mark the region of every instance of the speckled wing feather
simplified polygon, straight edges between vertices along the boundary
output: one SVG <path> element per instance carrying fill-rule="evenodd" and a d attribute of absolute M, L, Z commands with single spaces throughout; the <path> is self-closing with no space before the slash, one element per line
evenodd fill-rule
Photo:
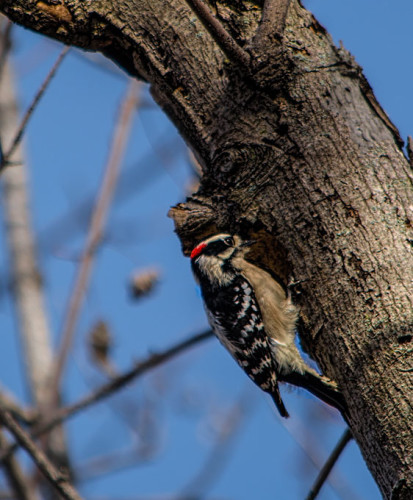
<path fill-rule="evenodd" d="M 280 397 L 277 380 L 277 370 L 263 322 L 259 306 L 252 288 L 248 281 L 241 276 L 237 276 L 231 284 L 221 288 L 214 294 L 208 293 L 208 299 L 204 297 L 208 319 L 217 337 L 249 377 L 263 390 L 271 395 L 281 415 L 287 417 L 288 413 Z"/>

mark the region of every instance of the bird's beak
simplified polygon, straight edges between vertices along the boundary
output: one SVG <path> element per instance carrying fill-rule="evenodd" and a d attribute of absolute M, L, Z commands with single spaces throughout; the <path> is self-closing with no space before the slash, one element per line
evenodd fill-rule
<path fill-rule="evenodd" d="M 241 247 L 249 247 L 255 244 L 256 242 L 256 240 L 249 240 L 242 242 L 240 246 Z"/>

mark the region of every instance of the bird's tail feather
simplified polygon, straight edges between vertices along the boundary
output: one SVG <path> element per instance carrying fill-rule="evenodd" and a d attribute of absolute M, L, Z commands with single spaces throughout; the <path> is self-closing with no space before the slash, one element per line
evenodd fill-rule
<path fill-rule="evenodd" d="M 282 417 L 287 418 L 289 417 L 289 414 L 282 400 L 278 387 L 271 393 L 271 396 L 279 412 Z"/>
<path fill-rule="evenodd" d="M 287 374 L 281 374 L 283 375 L 278 377 L 281 382 L 286 382 L 296 386 L 304 388 L 329 405 L 334 407 L 340 411 L 345 418 L 348 409 L 342 394 L 335 383 L 326 377 L 320 376 L 315 372 L 307 370 L 302 373 L 294 372 Z"/>

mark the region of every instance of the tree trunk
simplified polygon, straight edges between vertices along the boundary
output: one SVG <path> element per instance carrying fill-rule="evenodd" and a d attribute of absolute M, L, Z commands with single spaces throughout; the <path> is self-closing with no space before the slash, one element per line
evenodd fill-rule
<path fill-rule="evenodd" d="M 272 6 L 289 5 L 286 1 L 267 2 L 261 24 L 261 1 L 216 3 L 212 14 L 239 45 L 231 49 L 221 28 L 213 37 L 189 5 L 194 1 L 127 0 L 88 2 L 69 0 L 54 5 L 32 0 L 1 0 L 0 8 L 13 20 L 67 43 L 102 52 L 130 72 L 150 83 L 153 94 L 195 152 L 204 170 L 199 193 L 171 211 L 185 254 L 201 237 L 220 229 L 255 237 L 260 242 L 252 258 L 272 269 L 289 285 L 294 301 L 301 307 L 301 342 L 326 374 L 339 383 L 349 408 L 349 423 L 369 467 L 385 498 L 404 499 L 413 498 L 412 368 L 412 243 L 413 209 L 411 168 L 402 151 L 400 136 L 376 100 L 358 65 L 344 48 L 336 49 L 326 31 L 297 0 L 291 1 L 285 25 Z"/>

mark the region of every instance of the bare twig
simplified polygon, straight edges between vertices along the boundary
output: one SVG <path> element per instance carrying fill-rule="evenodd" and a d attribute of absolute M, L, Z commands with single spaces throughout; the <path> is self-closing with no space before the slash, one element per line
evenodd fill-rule
<path fill-rule="evenodd" d="M 37 412 L 31 410 L 27 410 L 23 408 L 15 401 L 13 397 L 6 393 L 4 389 L 0 385 L 0 405 L 4 408 L 8 410 L 17 420 L 29 425 L 33 424 L 38 416 Z"/>
<path fill-rule="evenodd" d="M 251 57 L 245 50 L 241 48 L 231 35 L 227 32 L 220 22 L 214 16 L 207 5 L 201 0 L 187 0 L 187 2 L 194 11 L 195 11 L 202 23 L 228 58 L 243 68 L 249 68 L 251 61 Z"/>
<path fill-rule="evenodd" d="M 306 499 L 307 500 L 314 500 L 317 496 L 328 477 L 331 471 L 345 447 L 352 438 L 352 434 L 350 429 L 347 427 L 339 441 L 322 468 L 319 473 Z"/>
<path fill-rule="evenodd" d="M 8 149 L 4 154 L 0 166 L 0 172 L 6 167 L 17 147 L 20 143 L 28 122 L 31 117 L 41 98 L 43 96 L 51 81 L 55 75 L 65 56 L 70 49 L 70 46 L 64 47 L 43 83 L 37 92 L 31 104 L 27 110 L 15 135 Z"/>
<path fill-rule="evenodd" d="M 132 79 L 121 104 L 119 116 L 116 124 L 112 143 L 102 183 L 92 216 L 87 238 L 65 315 L 59 349 L 54 369 L 53 386 L 53 393 L 57 395 L 60 381 L 71 346 L 79 314 L 91 274 L 95 253 L 101 240 L 109 209 L 112 199 L 129 134 L 133 117 L 138 101 L 138 93 L 139 83 Z"/>
<path fill-rule="evenodd" d="M 150 355 L 146 360 L 139 362 L 130 370 L 120 375 L 82 399 L 76 403 L 60 409 L 56 413 L 51 419 L 33 430 L 32 438 L 36 438 L 49 431 L 58 424 L 94 403 L 104 399 L 125 386 L 133 380 L 150 370 L 162 364 L 175 356 L 213 336 L 212 331 L 209 330 L 193 336 L 160 353 Z M 14 444 L 0 454 L 0 461 L 18 448 Z"/>
<path fill-rule="evenodd" d="M 16 498 L 20 500 L 36 500 L 36 495 L 31 489 L 15 457 L 11 456 L 8 456 L 3 463 L 6 475 L 10 486 L 13 491 Z M 0 451 L 9 446 L 7 440 L 0 429 Z"/>
<path fill-rule="evenodd" d="M 285 419 L 279 420 L 285 429 L 291 436 L 304 453 L 316 470 L 321 470 L 323 463 L 317 445 L 319 441 L 311 431 L 309 434 L 308 423 L 301 420 L 298 416 L 292 421 L 287 422 Z M 356 500 L 358 498 L 357 494 L 346 485 L 344 478 L 339 478 L 337 474 L 335 476 L 326 478 L 328 481 L 336 496 L 340 498 L 348 498 L 352 500 Z"/>
<path fill-rule="evenodd" d="M 58 471 L 41 450 L 39 449 L 31 438 L 20 426 L 13 418 L 9 412 L 0 407 L 0 421 L 13 435 L 18 443 L 28 452 L 41 471 L 58 492 L 67 500 L 81 500 L 81 498 L 73 487 L 68 481 L 66 477 Z"/>
<path fill-rule="evenodd" d="M 407 145 L 407 150 L 409 162 L 412 169 L 413 169 L 413 140 L 411 136 L 408 136 Z"/>
<path fill-rule="evenodd" d="M 282 40 L 286 21 L 287 15 L 291 0 L 265 0 L 261 21 L 253 40 L 253 45 L 256 50 L 263 51 L 265 52 L 268 43 L 273 43 L 274 39 Z"/>
<path fill-rule="evenodd" d="M 193 336 L 186 340 L 159 354 L 153 354 L 143 361 L 137 363 L 135 367 L 125 373 L 118 376 L 100 388 L 76 403 L 60 410 L 57 413 L 49 422 L 43 425 L 39 429 L 35 430 L 35 437 L 48 430 L 75 413 L 108 396 L 125 386 L 133 380 L 153 368 L 158 366 L 189 348 L 211 337 L 213 333 L 209 330 L 200 334 Z"/>

